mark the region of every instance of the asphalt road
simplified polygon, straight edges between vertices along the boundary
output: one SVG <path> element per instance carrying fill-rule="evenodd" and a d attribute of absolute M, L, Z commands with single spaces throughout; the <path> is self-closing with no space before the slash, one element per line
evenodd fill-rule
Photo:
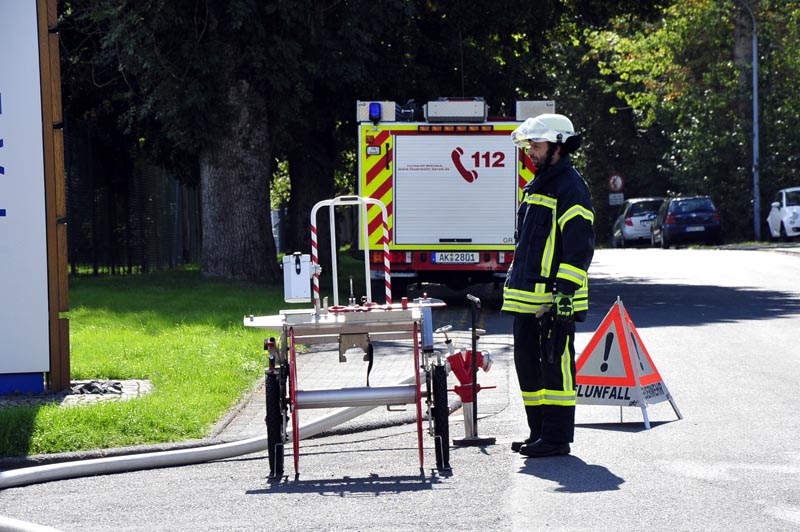
<path fill-rule="evenodd" d="M 800 530 L 800 455 L 796 384 L 800 379 L 800 353 L 796 343 L 800 312 L 800 256 L 771 251 L 623 249 L 598 251 L 590 271 L 592 308 L 588 321 L 580 326 L 575 347 L 582 350 L 610 306 L 620 297 L 684 418 L 679 421 L 667 402 L 648 407 L 652 428 L 645 430 L 640 409 L 579 405 L 573 454 L 562 457 L 525 460 L 509 451 L 510 442 L 520 436 L 523 416 L 509 345 L 510 320 L 497 314 L 490 286 L 477 293 L 486 302 L 481 325 L 487 329 L 486 344 L 492 345 L 496 356 L 495 390 L 486 390 L 479 426 L 480 435 L 497 437 L 495 446 L 451 448 L 452 474 L 433 472 L 433 449 L 426 443 L 426 471 L 419 471 L 414 424 L 316 438 L 303 444 L 300 479 L 269 484 L 264 453 L 191 466 L 67 480 L 0 491 L 0 514 L 66 531 L 99 530 L 129 531 L 376 530 L 442 529 L 509 531 L 526 530 L 698 530 Z M 453 294 L 448 319 L 458 327 L 469 327 L 469 308 L 454 305 L 464 294 Z M 463 432 L 458 411 L 452 417 L 451 436 Z"/>

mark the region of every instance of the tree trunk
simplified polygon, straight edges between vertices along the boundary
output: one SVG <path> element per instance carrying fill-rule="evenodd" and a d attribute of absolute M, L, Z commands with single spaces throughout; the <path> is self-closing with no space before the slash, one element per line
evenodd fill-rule
<path fill-rule="evenodd" d="M 272 148 L 268 132 L 267 116 L 264 103 L 246 81 L 237 81 L 228 92 L 229 118 L 219 131 L 215 142 L 206 149 L 201 156 L 200 172 L 202 216 L 202 249 L 201 270 L 204 276 L 232 279 L 275 281 L 280 278 L 270 216 L 269 181 L 272 171 Z"/>
<path fill-rule="evenodd" d="M 288 208 L 289 225 L 287 235 L 292 250 L 297 251 L 310 252 L 310 218 L 311 210 L 318 201 L 334 198 L 334 163 L 336 156 L 334 136 L 335 128 L 333 120 L 324 119 L 320 110 L 319 120 L 314 125 L 315 134 L 306 139 L 301 145 L 289 152 L 289 168 L 292 192 Z M 317 228 L 320 264 L 329 264 L 330 248 L 330 226 L 328 222 L 328 208 L 318 211 Z"/>

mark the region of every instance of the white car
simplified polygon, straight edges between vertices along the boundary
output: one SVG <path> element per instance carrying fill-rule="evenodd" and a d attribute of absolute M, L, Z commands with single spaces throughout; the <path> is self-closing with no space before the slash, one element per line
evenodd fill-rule
<path fill-rule="evenodd" d="M 646 198 L 637 198 L 629 199 L 624 202 L 612 228 L 612 248 L 628 247 L 637 243 L 649 244 L 652 223 L 664 199 L 663 197 L 650 197 Z"/>
<path fill-rule="evenodd" d="M 780 190 L 777 192 L 766 221 L 769 227 L 770 235 L 773 239 L 779 238 L 786 241 L 796 236 L 800 236 L 800 187 L 793 187 Z"/>

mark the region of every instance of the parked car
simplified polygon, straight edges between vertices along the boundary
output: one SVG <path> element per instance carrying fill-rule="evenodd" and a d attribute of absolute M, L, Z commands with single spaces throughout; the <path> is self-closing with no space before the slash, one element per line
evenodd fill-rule
<path fill-rule="evenodd" d="M 800 187 L 793 187 L 780 190 L 777 192 L 766 221 L 773 239 L 781 238 L 782 240 L 786 241 L 796 236 L 800 235 Z"/>
<path fill-rule="evenodd" d="M 650 228 L 658 210 L 663 202 L 664 197 L 649 197 L 647 198 L 634 198 L 625 200 L 612 228 L 612 247 L 627 247 L 635 243 L 649 243 L 651 239 Z"/>
<path fill-rule="evenodd" d="M 659 210 L 651 227 L 651 242 L 653 246 L 660 245 L 663 249 L 680 243 L 697 242 L 704 242 L 710 244 L 717 244 L 722 243 L 723 235 L 720 215 L 713 202 L 708 196 L 692 196 L 690 197 L 677 197 L 666 199 Z"/>

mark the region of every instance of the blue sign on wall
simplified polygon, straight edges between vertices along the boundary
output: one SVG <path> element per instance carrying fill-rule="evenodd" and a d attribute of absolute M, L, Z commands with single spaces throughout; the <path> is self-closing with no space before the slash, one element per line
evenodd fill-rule
<path fill-rule="evenodd" d="M 0 208 L 0 217 L 6 216 L 6 208 Z M 5 175 L 5 170 L 1 163 L 0 166 L 0 175 Z M 0 93 L 0 114 L 2 114 L 2 93 Z M 0 138 L 0 148 L 3 148 L 4 143 L 3 138 Z M 2 161 L 2 157 L 0 156 L 0 164 Z M 2 156 L 2 151 L 0 154 Z"/>
<path fill-rule="evenodd" d="M 0 305 L 0 394 L 6 391 L 34 392 L 43 390 L 43 375 L 50 370 L 50 314 L 48 294 L 47 247 L 42 89 L 41 84 L 37 1 L 0 1 L 0 90 L 0 259 L 0 294 L 6 304 Z"/>

